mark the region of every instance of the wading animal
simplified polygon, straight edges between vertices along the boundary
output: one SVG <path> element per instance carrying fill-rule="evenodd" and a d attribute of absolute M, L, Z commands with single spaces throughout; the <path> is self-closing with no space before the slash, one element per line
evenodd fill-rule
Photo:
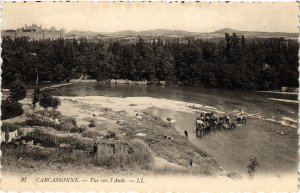
<path fill-rule="evenodd" d="M 237 119 L 238 124 L 246 124 L 247 122 L 246 117 L 244 116 L 239 116 Z"/>

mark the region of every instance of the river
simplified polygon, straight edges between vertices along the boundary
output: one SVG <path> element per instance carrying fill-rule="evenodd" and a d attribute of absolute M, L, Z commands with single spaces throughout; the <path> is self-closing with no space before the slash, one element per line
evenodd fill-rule
<path fill-rule="evenodd" d="M 159 98 L 185 102 L 187 105 L 190 103 L 202 104 L 216 108 L 218 112 L 222 112 L 234 115 L 241 109 L 248 117 L 248 122 L 246 125 L 238 126 L 237 129 L 230 131 L 213 133 L 200 139 L 195 137 L 195 119 L 200 113 L 190 113 L 180 112 L 168 109 L 161 109 L 153 107 L 147 109 L 164 120 L 169 117 L 176 120 L 175 128 L 182 136 L 185 129 L 189 132 L 189 140 L 196 146 L 204 150 L 215 158 L 225 170 L 230 171 L 246 172 L 246 167 L 250 159 L 256 157 L 260 163 L 260 165 L 257 172 L 279 175 L 283 172 L 296 172 L 298 161 L 297 146 L 298 140 L 297 129 L 297 118 L 298 112 L 297 95 L 292 94 L 271 93 L 231 90 L 211 88 L 173 87 L 150 86 L 144 85 L 108 85 L 93 83 L 87 84 L 78 84 L 61 87 L 54 91 L 55 95 L 66 96 L 96 96 L 119 97 L 145 97 Z M 273 100 L 274 99 L 293 101 L 288 102 Z"/>

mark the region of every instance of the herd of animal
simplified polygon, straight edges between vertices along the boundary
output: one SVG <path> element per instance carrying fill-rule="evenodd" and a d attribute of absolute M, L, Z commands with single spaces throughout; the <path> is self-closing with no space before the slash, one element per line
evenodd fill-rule
<path fill-rule="evenodd" d="M 201 112 L 200 117 L 196 118 L 196 137 L 202 137 L 206 134 L 210 133 L 211 132 L 215 132 L 218 130 L 232 130 L 236 128 L 236 123 L 233 122 L 232 118 L 228 115 L 226 115 L 218 117 L 212 112 L 210 113 L 202 113 Z M 247 122 L 246 118 L 245 117 L 241 112 L 237 118 L 237 123 L 240 124 L 246 124 Z"/>

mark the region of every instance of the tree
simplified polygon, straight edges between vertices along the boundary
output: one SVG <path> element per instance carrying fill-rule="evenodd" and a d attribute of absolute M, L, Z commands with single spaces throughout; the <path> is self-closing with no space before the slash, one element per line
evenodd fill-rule
<path fill-rule="evenodd" d="M 189 37 L 184 37 L 171 39 L 163 37 L 157 38 L 150 41 L 140 37 L 136 43 L 118 39 L 114 40 L 99 40 L 99 42 L 89 41 L 83 38 L 79 40 L 38 40 L 30 41 L 26 38 L 3 38 L 2 47 L 3 70 L 2 77 L 2 87 L 8 87 L 13 81 L 20 80 L 33 83 L 37 78 L 37 71 L 39 81 L 47 81 L 58 82 L 75 78 L 78 74 L 88 75 L 91 79 L 101 80 L 112 79 L 149 80 L 158 81 L 165 80 L 172 85 L 178 82 L 182 85 L 192 85 L 197 86 L 201 85 L 236 88 L 240 89 L 261 88 L 262 82 L 270 89 L 278 88 L 283 85 L 293 87 L 298 87 L 298 45 L 297 41 L 280 38 L 248 38 L 240 34 L 231 34 L 226 33 L 223 39 L 218 43 L 213 39 L 197 39 Z M 269 72 L 263 70 L 264 63 L 268 65 L 273 70 Z M 18 94 L 13 94 L 14 101 L 22 97 Z M 34 98 L 33 104 L 37 104 L 37 98 Z M 21 75 L 18 80 L 17 74 Z"/>
<path fill-rule="evenodd" d="M 51 106 L 53 109 L 57 109 L 59 105 L 60 107 L 61 103 L 61 102 L 59 98 L 57 97 L 52 97 L 52 101 Z"/>
<path fill-rule="evenodd" d="M 57 97 L 52 97 L 49 93 L 45 92 L 43 92 L 40 98 L 39 102 L 40 106 L 42 106 L 46 111 L 49 107 L 53 107 L 51 108 L 56 109 L 60 104 L 61 106 L 61 102 L 59 98 Z"/>
<path fill-rule="evenodd" d="M 51 105 L 52 100 L 51 102 L 52 98 L 51 95 L 47 94 L 49 93 L 43 92 L 42 94 L 39 102 L 40 106 L 42 106 L 45 110 L 49 109 L 47 108 L 52 106 Z"/>
<path fill-rule="evenodd" d="M 24 111 L 23 112 L 22 106 L 19 102 L 9 99 L 4 99 L 6 100 L 2 100 L 1 107 L 1 119 L 3 120 L 12 118 L 18 116 L 22 115 Z"/>
<path fill-rule="evenodd" d="M 32 104 L 34 108 L 36 107 L 36 103 L 39 103 L 40 97 L 40 91 L 39 87 L 36 87 L 33 94 L 32 100 Z"/>
<path fill-rule="evenodd" d="M 26 89 L 24 85 L 21 81 L 17 79 L 17 80 L 13 82 L 10 88 L 10 96 L 12 100 L 18 101 L 24 99 L 26 96 Z"/>

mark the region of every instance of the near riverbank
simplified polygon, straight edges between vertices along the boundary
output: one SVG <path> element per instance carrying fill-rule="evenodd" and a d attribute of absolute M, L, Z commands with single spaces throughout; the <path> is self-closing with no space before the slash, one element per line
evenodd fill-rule
<path fill-rule="evenodd" d="M 103 173 L 119 173 L 120 171 L 134 175 L 140 173 L 160 175 L 182 175 L 213 176 L 222 174 L 222 170 L 217 162 L 206 152 L 196 147 L 186 139 L 179 134 L 172 125 L 149 112 L 140 105 L 146 102 L 128 104 L 127 108 L 124 106 L 117 110 L 112 106 L 103 106 L 96 102 L 86 103 L 76 98 L 60 97 L 62 104 L 54 114 L 50 112 L 45 114 L 41 111 L 32 111 L 30 107 L 30 98 L 27 98 L 22 101 L 26 114 L 14 119 L 3 121 L 7 124 L 17 124 L 22 132 L 35 131 L 39 130 L 39 142 L 42 146 L 38 145 L 31 148 L 31 145 L 20 151 L 16 148 L 14 153 L 5 150 L 2 164 L 4 173 L 16 173 L 29 175 L 37 171 L 51 172 L 56 171 L 68 171 L 74 173 L 79 169 L 76 163 L 72 161 L 76 156 L 80 155 L 76 160 L 85 165 L 91 173 L 97 166 L 91 165 L 90 158 L 86 156 L 86 161 L 81 157 L 87 153 L 72 150 L 72 156 L 66 163 L 58 157 L 50 156 L 49 152 L 55 153 L 55 147 L 57 152 L 66 151 L 54 144 L 49 147 L 43 147 L 43 139 L 48 144 L 51 139 L 51 135 L 58 135 L 63 138 L 69 136 L 76 136 L 76 140 L 81 140 L 90 138 L 93 140 L 101 140 L 113 135 L 112 140 L 117 139 L 121 139 L 130 142 L 138 139 L 141 143 L 146 144 L 153 158 L 145 168 L 138 167 L 130 168 L 125 165 L 119 168 L 118 166 L 112 170 L 105 167 L 99 167 Z M 71 131 L 65 128 L 66 124 L 60 125 L 55 124 L 56 119 L 53 116 L 69 121 L 69 125 L 75 121 L 75 125 L 70 127 Z M 31 160 L 26 154 L 30 155 L 33 151 L 37 151 Z M 73 126 L 78 129 L 72 131 Z M 193 159 L 193 166 L 189 163 Z M 62 113 L 61 117 L 58 112 Z M 93 126 L 89 125 L 93 122 Z M 43 152 L 40 155 L 39 151 Z M 83 139 L 77 139 L 78 137 Z"/>

